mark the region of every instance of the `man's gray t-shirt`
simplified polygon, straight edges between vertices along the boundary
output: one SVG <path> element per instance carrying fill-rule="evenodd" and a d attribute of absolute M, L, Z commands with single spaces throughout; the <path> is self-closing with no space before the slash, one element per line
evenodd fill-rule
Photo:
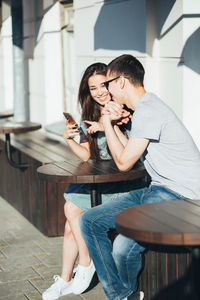
<path fill-rule="evenodd" d="M 146 138 L 150 140 L 148 145 L 144 163 L 147 171 L 151 177 L 153 183 L 151 184 L 164 186 L 179 194 L 191 199 L 200 199 L 200 153 L 191 136 L 174 112 L 160 99 L 152 93 L 147 93 L 140 98 L 132 118 L 132 125 L 130 137 L 139 138 Z"/>

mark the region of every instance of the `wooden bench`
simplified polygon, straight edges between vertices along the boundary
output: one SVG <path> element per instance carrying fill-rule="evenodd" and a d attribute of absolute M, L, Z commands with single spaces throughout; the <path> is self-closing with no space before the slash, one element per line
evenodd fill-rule
<path fill-rule="evenodd" d="M 76 159 L 75 157 L 66 145 L 52 138 L 47 137 L 46 135 L 39 131 L 35 132 L 12 135 L 12 152 L 13 160 L 17 162 L 25 162 L 29 164 L 29 167 L 24 171 L 11 167 L 6 159 L 5 150 L 5 139 L 4 135 L 0 135 L 0 148 L 2 151 L 0 154 L 0 164 L 1 168 L 0 179 L 0 195 L 19 211 L 25 217 L 44 234 L 48 236 L 58 236 L 63 235 L 64 230 L 65 218 L 63 211 L 63 206 L 65 202 L 63 194 L 67 185 L 66 183 L 59 183 L 40 181 L 36 170 L 40 166 L 51 162 Z"/>
<path fill-rule="evenodd" d="M 150 250 L 145 254 L 146 258 L 146 265 L 140 277 L 140 289 L 145 290 L 145 299 L 150 300 L 175 300 L 200 299 L 200 288 L 199 284 L 200 268 L 200 200 L 179 200 L 173 201 L 147 204 L 139 205 L 122 211 L 116 218 L 116 225 L 118 232 L 141 243 L 145 243 Z"/>

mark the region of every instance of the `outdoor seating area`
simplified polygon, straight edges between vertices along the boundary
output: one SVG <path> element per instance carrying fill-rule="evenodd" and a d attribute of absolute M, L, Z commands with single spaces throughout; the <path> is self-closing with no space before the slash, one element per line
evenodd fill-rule
<path fill-rule="evenodd" d="M 170 300 L 200 300 L 200 130 L 199 115 L 200 107 L 199 94 L 200 72 L 200 1 L 194 0 L 125 0 L 0 0 L 0 229 L 0 300 Z"/>
<path fill-rule="evenodd" d="M 50 237 L 62 236 L 64 228 L 65 220 L 63 209 L 64 201 L 63 194 L 67 184 L 67 173 L 63 168 L 67 166 L 67 160 L 70 164 L 67 169 L 72 172 L 76 171 L 81 180 L 85 182 L 84 175 L 85 172 L 90 172 L 93 179 L 94 175 L 94 165 L 88 169 L 82 168 L 77 168 L 79 161 L 66 146 L 58 141 L 48 138 L 42 132 L 36 131 L 12 136 L 12 145 L 11 150 L 14 161 L 22 161 L 27 163 L 28 167 L 23 170 L 12 167 L 7 160 L 5 151 L 2 151 L 0 158 L 1 167 L 4 175 L 0 183 L 0 194 L 5 199 L 36 227 L 40 231 L 44 234 Z M 189 250 L 182 248 L 155 246 L 151 246 L 144 256 L 145 262 L 144 269 L 140 275 L 139 284 L 139 288 L 145 292 L 146 300 L 155 299 L 161 299 L 158 291 L 162 291 L 164 287 L 172 285 L 171 293 L 175 295 L 180 292 L 180 286 L 179 282 L 188 280 L 188 272 L 190 272 L 190 255 Z M 100 176 L 106 180 L 108 172 L 108 166 L 104 164 L 104 170 L 100 171 L 97 164 L 97 170 L 96 181 L 102 180 Z M 138 177 L 145 178 L 146 174 L 140 166 L 136 172 L 133 171 L 131 176 L 134 180 Z M 5 150 L 5 138 L 2 134 L 0 137 L 0 147 Z M 66 160 L 65 164 L 59 172 L 59 166 Z M 187 282 L 189 290 L 192 282 Z M 115 176 L 114 169 L 109 171 Z M 41 169 L 40 174 L 37 172 Z"/>

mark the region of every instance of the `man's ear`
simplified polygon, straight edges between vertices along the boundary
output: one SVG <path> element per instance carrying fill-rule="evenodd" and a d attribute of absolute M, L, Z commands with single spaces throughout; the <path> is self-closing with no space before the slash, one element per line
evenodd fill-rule
<path fill-rule="evenodd" d="M 120 88 L 123 89 L 125 85 L 125 77 L 124 76 L 120 76 L 119 81 L 120 79 Z"/>

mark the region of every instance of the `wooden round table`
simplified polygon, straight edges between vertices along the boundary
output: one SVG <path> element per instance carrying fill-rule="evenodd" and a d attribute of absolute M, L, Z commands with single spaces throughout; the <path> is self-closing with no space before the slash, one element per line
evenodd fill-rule
<path fill-rule="evenodd" d="M 22 169 L 26 169 L 28 166 L 27 164 L 17 163 L 13 161 L 12 156 L 10 140 L 10 133 L 14 133 L 15 134 L 19 133 L 23 133 L 40 129 L 41 128 L 41 124 L 37 123 L 29 122 L 28 121 L 24 122 L 6 121 L 8 122 L 0 122 L 0 133 L 5 134 L 6 144 L 6 154 L 9 164 L 13 167 Z"/>
<path fill-rule="evenodd" d="M 3 111 L 5 112 L 0 112 L 0 119 L 4 119 L 9 117 L 13 117 L 14 115 L 14 113 L 10 111 Z"/>
<path fill-rule="evenodd" d="M 122 211 L 116 218 L 116 228 L 118 232 L 139 242 L 143 242 L 151 244 L 178 246 L 185 246 L 192 252 L 192 261 L 191 265 L 192 273 L 192 280 L 197 299 L 200 299 L 200 287 L 199 283 L 200 273 L 200 200 L 176 200 L 178 201 L 163 202 L 139 205 Z"/>
<path fill-rule="evenodd" d="M 163 202 L 139 205 L 122 211 L 116 218 L 116 229 L 122 234 L 138 241 L 156 244 L 190 246 L 200 245 L 200 200 L 176 200 L 178 201 Z"/>
<path fill-rule="evenodd" d="M 144 178 L 147 174 L 143 164 L 138 164 L 134 166 L 134 168 L 127 172 L 120 172 L 113 160 L 106 160 L 98 161 L 90 160 L 87 162 L 82 162 L 77 158 L 75 157 L 68 161 L 51 163 L 43 166 L 40 166 L 37 170 L 40 179 L 43 180 L 56 182 L 75 183 L 91 183 L 91 203 L 92 207 L 98 205 L 99 192 L 97 188 L 97 183 L 114 182 L 129 180 L 134 180 Z"/>

